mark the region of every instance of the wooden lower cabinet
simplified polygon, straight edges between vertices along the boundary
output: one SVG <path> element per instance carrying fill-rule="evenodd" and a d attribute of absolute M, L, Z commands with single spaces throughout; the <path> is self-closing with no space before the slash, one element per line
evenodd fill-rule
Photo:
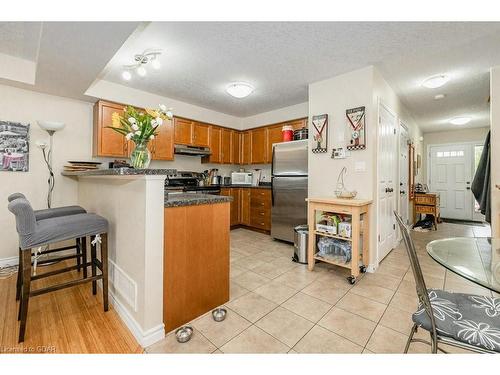
<path fill-rule="evenodd" d="M 271 193 L 270 189 L 251 188 L 221 188 L 221 195 L 232 196 L 233 200 L 231 203 L 231 216 L 230 225 L 232 226 L 241 225 L 266 231 L 270 231 L 271 227 Z"/>
<path fill-rule="evenodd" d="M 232 196 L 233 200 L 230 204 L 230 226 L 240 225 L 240 210 L 241 192 L 241 188 L 221 188 L 221 195 L 228 196 Z"/>
<path fill-rule="evenodd" d="M 230 209 L 229 203 L 212 204 L 164 208 L 164 256 L 163 291 L 163 317 L 166 333 L 225 303 L 229 300 L 229 239 Z"/>

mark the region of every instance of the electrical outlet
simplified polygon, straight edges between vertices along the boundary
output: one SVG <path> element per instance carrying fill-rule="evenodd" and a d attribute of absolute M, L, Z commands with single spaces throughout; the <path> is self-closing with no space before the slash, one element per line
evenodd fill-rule
<path fill-rule="evenodd" d="M 355 172 L 365 172 L 366 170 L 366 163 L 363 161 L 358 161 L 356 162 L 355 163 Z"/>

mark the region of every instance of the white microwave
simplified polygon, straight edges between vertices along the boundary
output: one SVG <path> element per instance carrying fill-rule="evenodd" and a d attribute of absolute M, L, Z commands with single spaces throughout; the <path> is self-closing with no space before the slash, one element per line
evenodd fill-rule
<path fill-rule="evenodd" d="M 232 172 L 231 175 L 231 184 L 238 185 L 252 185 L 252 178 L 253 174 L 248 172 Z"/>

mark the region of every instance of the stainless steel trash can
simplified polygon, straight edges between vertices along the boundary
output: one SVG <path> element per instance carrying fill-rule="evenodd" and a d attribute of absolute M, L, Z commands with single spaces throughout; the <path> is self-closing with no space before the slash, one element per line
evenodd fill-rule
<path fill-rule="evenodd" d="M 303 264 L 307 264 L 308 250 L 308 225 L 299 225 L 294 228 L 294 252 L 293 261 Z"/>

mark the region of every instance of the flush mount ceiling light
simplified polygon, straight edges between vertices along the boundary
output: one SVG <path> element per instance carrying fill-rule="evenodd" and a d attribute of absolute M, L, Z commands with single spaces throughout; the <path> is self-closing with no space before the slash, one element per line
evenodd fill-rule
<path fill-rule="evenodd" d="M 446 95 L 444 94 L 438 94 L 434 96 L 435 101 L 436 100 L 439 100 L 445 98 Z"/>
<path fill-rule="evenodd" d="M 244 98 L 250 95 L 254 90 L 253 86 L 248 83 L 244 82 L 234 82 L 227 86 L 226 91 L 228 94 L 236 98 Z"/>
<path fill-rule="evenodd" d="M 422 84 L 424 87 L 432 89 L 440 87 L 444 85 L 449 81 L 449 77 L 445 75 L 436 75 L 425 80 Z"/>
<path fill-rule="evenodd" d="M 159 70 L 161 66 L 159 59 L 160 54 L 161 56 L 161 50 L 157 49 L 149 49 L 141 53 L 134 56 L 135 63 L 130 65 L 124 65 L 123 67 L 122 78 L 128 82 L 132 77 L 131 71 L 135 71 L 140 77 L 144 77 L 147 75 L 147 71 L 145 67 L 150 63 L 154 70 Z"/>
<path fill-rule="evenodd" d="M 451 119 L 449 122 L 454 125 L 464 125 L 470 122 L 471 121 L 471 117 L 463 116 L 459 117 L 456 117 Z"/>

